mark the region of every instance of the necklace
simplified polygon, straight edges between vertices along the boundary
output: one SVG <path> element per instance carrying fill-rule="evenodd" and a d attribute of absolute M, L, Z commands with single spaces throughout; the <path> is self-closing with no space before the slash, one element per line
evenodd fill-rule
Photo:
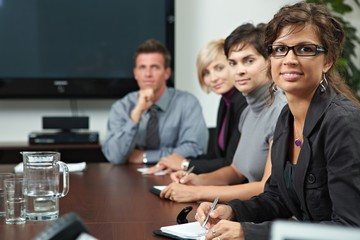
<path fill-rule="evenodd" d="M 294 120 L 294 125 L 296 132 L 296 134 L 300 137 L 295 138 L 294 143 L 296 147 L 300 147 L 302 146 L 302 142 L 300 138 L 301 135 L 300 135 L 296 125 L 295 118 Z"/>

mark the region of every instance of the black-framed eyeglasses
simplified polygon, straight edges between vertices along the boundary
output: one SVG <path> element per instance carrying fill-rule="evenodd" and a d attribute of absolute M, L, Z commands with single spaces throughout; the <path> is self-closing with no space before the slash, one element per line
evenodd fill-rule
<path fill-rule="evenodd" d="M 285 57 L 291 49 L 297 57 L 298 56 L 315 56 L 322 53 L 326 53 L 327 49 L 321 46 L 314 44 L 301 44 L 293 46 L 288 46 L 280 44 L 272 44 L 268 45 L 268 54 L 273 57 Z"/>

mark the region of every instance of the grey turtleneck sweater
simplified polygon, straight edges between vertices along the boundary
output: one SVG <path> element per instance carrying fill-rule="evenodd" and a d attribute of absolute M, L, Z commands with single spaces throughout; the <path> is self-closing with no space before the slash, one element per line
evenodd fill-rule
<path fill-rule="evenodd" d="M 273 103 L 269 105 L 270 94 L 269 91 L 269 84 L 262 85 L 247 95 L 244 95 L 248 104 L 248 106 L 244 109 L 239 122 L 239 130 L 241 134 L 240 140 L 234 156 L 233 162 L 238 170 L 247 178 L 249 182 L 258 181 L 262 179 L 269 148 L 269 143 L 272 139 L 278 117 L 282 109 L 286 103 L 286 98 L 280 90 L 275 93 L 275 97 Z"/>

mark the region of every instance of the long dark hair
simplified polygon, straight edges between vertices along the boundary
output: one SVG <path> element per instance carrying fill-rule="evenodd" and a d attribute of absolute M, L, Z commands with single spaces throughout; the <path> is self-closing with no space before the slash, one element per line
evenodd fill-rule
<path fill-rule="evenodd" d="M 326 74 L 326 77 L 330 85 L 336 92 L 341 94 L 359 106 L 360 104 L 357 98 L 353 94 L 351 90 L 344 80 L 335 69 L 335 64 L 342 52 L 345 39 L 345 32 L 342 26 L 335 18 L 325 6 L 311 3 L 301 2 L 292 5 L 287 5 L 283 7 L 276 13 L 271 21 L 267 25 L 265 32 L 265 47 L 273 43 L 279 35 L 280 31 L 287 26 L 304 26 L 309 24 L 312 25 L 321 42 L 321 45 L 327 49 L 326 58 L 329 62 L 333 62 L 332 66 Z"/>

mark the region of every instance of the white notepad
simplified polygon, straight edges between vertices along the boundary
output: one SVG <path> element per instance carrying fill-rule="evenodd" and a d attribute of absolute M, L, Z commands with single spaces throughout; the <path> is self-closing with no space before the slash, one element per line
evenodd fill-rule
<path fill-rule="evenodd" d="M 159 228 L 162 232 L 177 236 L 181 238 L 188 239 L 204 239 L 204 237 L 206 233 L 206 229 L 201 227 L 200 223 L 198 222 L 192 222 L 190 223 L 182 224 L 167 226 Z"/>

